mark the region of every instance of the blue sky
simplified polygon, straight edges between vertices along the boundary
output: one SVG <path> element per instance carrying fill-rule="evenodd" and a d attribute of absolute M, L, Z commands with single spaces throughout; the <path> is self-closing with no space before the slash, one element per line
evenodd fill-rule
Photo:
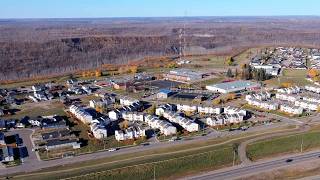
<path fill-rule="evenodd" d="M 320 15 L 320 0 L 0 0 L 0 18 L 70 18 L 93 17 L 158 17 L 179 16 L 183 16 L 186 14 L 188 16 L 271 16 L 294 15 Z"/>

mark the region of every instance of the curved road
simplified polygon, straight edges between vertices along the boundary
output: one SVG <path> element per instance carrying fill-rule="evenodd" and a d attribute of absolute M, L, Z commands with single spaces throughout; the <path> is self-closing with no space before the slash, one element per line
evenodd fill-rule
<path fill-rule="evenodd" d="M 282 132 L 278 132 L 268 135 L 263 136 L 250 139 L 241 143 L 238 148 L 239 157 L 241 162 L 241 164 L 246 165 L 252 163 L 250 159 L 247 157 L 246 150 L 247 145 L 254 142 L 271 138 L 283 136 L 291 135 L 299 133 L 307 132 L 310 128 L 310 126 L 304 125 L 303 125 L 289 131 L 287 130 Z"/>
<path fill-rule="evenodd" d="M 238 179 L 238 178 L 247 176 L 252 174 L 256 174 L 260 172 L 263 172 L 282 167 L 284 167 L 304 162 L 310 161 L 319 161 L 320 153 L 319 151 L 315 152 L 311 152 L 302 154 L 274 160 L 262 162 L 263 163 L 253 163 L 249 165 L 240 165 L 222 170 L 219 170 L 211 172 L 196 176 L 185 178 L 183 179 L 194 180 L 211 180 Z M 286 161 L 290 158 L 292 161 L 290 162 Z"/>

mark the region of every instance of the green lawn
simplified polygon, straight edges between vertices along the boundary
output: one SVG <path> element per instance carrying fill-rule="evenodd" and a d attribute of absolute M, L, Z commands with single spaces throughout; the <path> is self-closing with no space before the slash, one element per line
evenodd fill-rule
<path fill-rule="evenodd" d="M 284 69 L 283 72 L 283 76 L 290 77 L 301 77 L 305 78 L 307 74 L 307 70 L 303 69 Z"/>
<path fill-rule="evenodd" d="M 178 153 L 159 155 L 149 156 L 121 162 L 101 161 L 104 163 L 95 163 L 95 166 L 91 166 L 80 168 L 82 163 L 77 164 L 76 169 L 65 171 L 68 168 L 64 167 L 58 173 L 47 171 L 48 173 L 27 176 L 21 179 L 31 179 L 35 178 L 40 179 L 58 179 L 72 177 L 77 177 L 74 179 L 105 179 L 152 179 L 153 177 L 154 168 L 155 168 L 156 178 L 169 178 L 178 177 L 190 173 L 216 169 L 219 168 L 232 165 L 233 161 L 233 150 L 232 143 L 228 145 L 222 145 L 215 147 L 206 148 L 198 150 L 192 150 Z M 235 159 L 235 163 L 238 164 L 239 160 L 236 154 Z"/>
<path fill-rule="evenodd" d="M 259 50 L 261 49 L 258 48 L 251 48 L 247 50 L 246 50 L 235 56 L 232 58 L 234 59 L 236 64 L 239 65 L 247 63 L 249 63 L 250 57 L 252 57 L 256 54 L 259 54 Z"/>
<path fill-rule="evenodd" d="M 252 144 L 249 144 L 247 148 L 247 156 L 252 160 L 256 160 L 264 158 L 271 157 L 283 154 L 289 153 L 300 152 L 301 148 L 301 143 L 302 145 L 303 151 L 309 150 L 316 147 L 320 147 L 320 132 L 318 131 L 316 132 L 310 132 L 301 134 L 282 137 L 274 138 L 273 139 L 256 142 Z"/>
<path fill-rule="evenodd" d="M 310 82 L 306 80 L 307 72 L 309 70 L 301 69 L 283 69 L 282 75 L 281 75 L 277 78 L 273 78 L 264 82 L 268 85 L 277 86 L 281 86 L 283 82 L 284 83 L 290 83 L 294 85 L 303 86 L 309 84 L 310 84 Z"/>
<path fill-rule="evenodd" d="M 264 82 L 268 85 L 279 86 L 281 86 L 282 83 L 291 83 L 295 85 L 302 86 L 309 84 L 311 83 L 305 79 L 306 78 L 301 76 L 299 77 L 300 76 L 293 77 L 281 76 L 278 78 L 274 78 L 266 81 Z"/>
<path fill-rule="evenodd" d="M 86 175 L 85 177 L 93 177 L 96 179 L 104 178 L 117 180 L 118 179 L 135 179 L 146 180 L 156 178 L 172 178 L 177 177 L 182 174 L 201 171 L 209 169 L 214 169 L 223 166 L 228 166 L 232 164 L 233 160 L 233 151 L 231 147 L 229 148 L 221 149 L 202 153 L 189 155 L 181 157 L 174 158 L 166 160 L 156 161 L 152 163 L 148 163 L 135 166 L 131 166 L 113 170 L 103 171 L 99 173 L 94 173 Z M 83 178 L 82 176 L 75 178 L 78 179 Z"/>

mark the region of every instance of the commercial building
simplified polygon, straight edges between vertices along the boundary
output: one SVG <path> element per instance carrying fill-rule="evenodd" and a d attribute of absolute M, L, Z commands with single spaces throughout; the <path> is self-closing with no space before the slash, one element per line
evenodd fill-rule
<path fill-rule="evenodd" d="M 170 90 L 166 89 L 162 89 L 158 92 L 160 93 L 157 93 L 157 98 L 160 99 L 166 99 L 172 95 L 174 94 L 174 92 Z"/>
<path fill-rule="evenodd" d="M 202 73 L 193 71 L 189 69 L 175 69 L 177 70 L 172 70 L 168 73 L 164 75 L 165 79 L 168 80 L 182 82 L 189 82 L 197 80 L 202 79 L 204 74 Z"/>
<path fill-rule="evenodd" d="M 63 148 L 72 147 L 74 149 L 79 149 L 81 144 L 80 143 L 79 144 L 77 139 L 64 139 L 62 140 L 58 139 L 54 139 L 52 140 L 48 140 L 45 146 L 45 148 L 48 152 L 48 150 L 59 149 Z"/>
<path fill-rule="evenodd" d="M 206 86 L 206 89 L 214 92 L 225 93 L 223 94 L 229 93 L 241 91 L 246 90 L 252 90 L 260 88 L 260 86 L 259 84 L 254 82 L 248 81 L 238 80 L 240 81 L 234 81 L 230 82 L 222 83 L 211 85 Z"/>

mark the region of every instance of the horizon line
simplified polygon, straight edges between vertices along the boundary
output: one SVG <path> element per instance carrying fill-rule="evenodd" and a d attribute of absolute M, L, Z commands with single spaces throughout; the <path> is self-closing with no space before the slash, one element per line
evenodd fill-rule
<path fill-rule="evenodd" d="M 238 15 L 225 15 L 223 16 L 140 16 L 116 17 L 117 16 L 113 17 L 35 17 L 15 18 L 0 18 L 0 20 L 36 20 L 49 19 L 47 20 L 53 19 L 51 20 L 58 19 L 128 19 L 133 18 L 137 19 L 141 18 L 151 18 L 149 19 L 156 18 L 275 18 L 296 17 L 320 17 L 320 15 Z"/>

